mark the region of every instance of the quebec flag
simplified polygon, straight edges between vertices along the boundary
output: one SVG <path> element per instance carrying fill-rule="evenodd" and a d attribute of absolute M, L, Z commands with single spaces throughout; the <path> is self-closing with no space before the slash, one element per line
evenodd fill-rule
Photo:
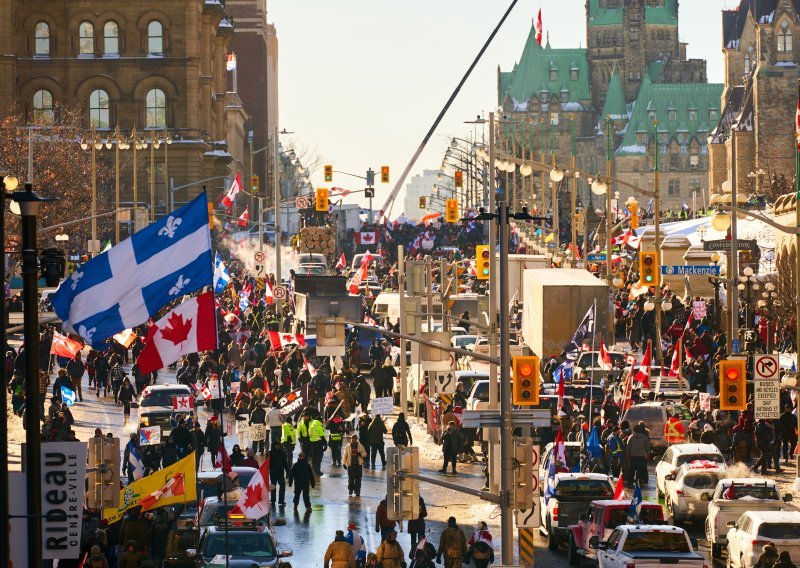
<path fill-rule="evenodd" d="M 215 257 L 213 278 L 214 284 L 214 292 L 218 295 L 222 294 L 231 278 L 218 252 L 217 252 Z"/>
<path fill-rule="evenodd" d="M 213 283 L 213 264 L 206 194 L 202 193 L 186 205 L 140 231 L 83 265 L 62 282 L 51 301 L 56 313 L 62 320 L 64 329 L 78 335 L 93 346 L 98 348 L 109 337 L 124 330 L 144 323 L 169 302 Z"/>

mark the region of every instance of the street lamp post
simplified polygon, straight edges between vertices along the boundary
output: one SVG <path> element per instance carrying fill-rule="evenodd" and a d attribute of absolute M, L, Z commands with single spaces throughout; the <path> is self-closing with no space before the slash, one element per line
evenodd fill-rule
<path fill-rule="evenodd" d="M 92 161 L 91 168 L 91 201 L 90 208 L 91 214 L 91 246 L 89 252 L 94 255 L 100 251 L 97 245 L 97 223 L 96 219 L 97 207 L 97 187 L 96 152 L 102 149 L 103 145 L 102 140 L 97 137 L 96 128 L 92 124 L 91 133 L 91 139 L 87 141 L 84 138 L 81 142 L 81 147 L 84 151 L 91 147 L 91 157 Z"/>
<path fill-rule="evenodd" d="M 165 208 L 167 215 L 173 211 L 172 195 L 168 165 L 168 148 L 172 143 L 173 140 L 165 125 L 163 129 L 164 155 L 164 170 L 165 192 L 165 198 L 166 204 Z"/>
<path fill-rule="evenodd" d="M 130 139 L 133 144 L 133 203 L 133 232 L 138 231 L 137 222 L 137 215 L 139 207 L 138 196 L 138 151 L 147 148 L 147 143 L 144 138 L 140 138 L 135 126 L 134 127 Z"/>

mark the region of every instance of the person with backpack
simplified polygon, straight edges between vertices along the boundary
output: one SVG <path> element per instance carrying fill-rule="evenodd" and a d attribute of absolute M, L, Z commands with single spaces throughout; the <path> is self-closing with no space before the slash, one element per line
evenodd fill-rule
<path fill-rule="evenodd" d="M 404 412 L 400 412 L 397 420 L 392 429 L 392 439 L 396 447 L 401 450 L 413 444 L 413 441 L 410 428 L 405 416 Z"/>
<path fill-rule="evenodd" d="M 488 564 L 494 562 L 494 552 L 492 546 L 492 535 L 488 530 L 488 526 L 484 521 L 480 521 L 477 525 L 473 534 L 468 543 L 469 549 L 467 558 L 471 558 L 474 563 L 476 568 L 487 568 Z"/>

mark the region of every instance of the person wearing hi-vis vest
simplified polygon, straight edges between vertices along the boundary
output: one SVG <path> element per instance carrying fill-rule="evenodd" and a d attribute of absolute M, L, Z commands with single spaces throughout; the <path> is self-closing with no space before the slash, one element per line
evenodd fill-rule
<path fill-rule="evenodd" d="M 668 445 L 677 444 L 685 442 L 685 431 L 683 423 L 677 417 L 673 415 L 667 421 L 664 426 L 664 435 Z"/>
<path fill-rule="evenodd" d="M 295 446 L 297 442 L 297 437 L 295 429 L 291 421 L 288 420 L 282 424 L 280 441 L 287 453 L 289 463 L 293 463 L 293 454 Z"/>
<path fill-rule="evenodd" d="M 321 475 L 321 466 L 322 458 L 327 447 L 327 443 L 325 439 L 325 430 L 320 419 L 314 418 L 309 422 L 308 429 L 309 439 L 312 450 L 312 468 L 317 476 Z"/>

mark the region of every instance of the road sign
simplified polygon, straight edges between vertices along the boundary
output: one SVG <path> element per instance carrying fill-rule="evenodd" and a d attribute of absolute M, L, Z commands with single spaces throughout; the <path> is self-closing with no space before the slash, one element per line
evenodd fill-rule
<path fill-rule="evenodd" d="M 547 246 L 547 248 L 556 248 L 556 247 L 555 243 L 548 243 Z"/>
<path fill-rule="evenodd" d="M 731 341 L 732 349 L 732 353 L 741 353 L 741 341 L 738 339 L 732 339 Z"/>
<path fill-rule="evenodd" d="M 606 255 L 604 254 L 591 254 L 587 256 L 587 260 L 591 262 L 601 262 L 606 260 Z"/>
<path fill-rule="evenodd" d="M 255 251 L 254 256 L 254 275 L 258 278 L 264 278 L 266 275 L 266 263 L 265 265 L 266 256 L 263 251 Z"/>
<path fill-rule="evenodd" d="M 755 331 L 753 330 L 746 330 L 744 334 L 744 341 L 747 343 L 754 343 L 757 341 L 757 337 L 758 337 Z"/>
<path fill-rule="evenodd" d="M 732 241 L 727 239 L 721 239 L 719 240 L 708 240 L 703 242 L 704 251 L 730 251 Z M 739 250 L 749 250 L 753 251 L 758 250 L 758 246 L 755 240 L 739 239 L 737 243 Z"/>
<path fill-rule="evenodd" d="M 779 360 L 777 355 L 768 355 L 758 355 L 754 356 L 754 380 L 779 380 Z"/>
<path fill-rule="evenodd" d="M 300 196 L 296 198 L 295 203 L 295 207 L 298 209 L 306 209 L 310 206 L 310 202 L 308 198 L 304 196 Z"/>
<path fill-rule="evenodd" d="M 781 413 L 780 408 L 780 380 L 754 380 L 754 411 L 755 419 L 778 419 Z"/>
<path fill-rule="evenodd" d="M 676 265 L 661 265 L 661 271 L 662 275 L 677 276 L 716 276 L 720 275 L 721 267 L 712 265 L 708 266 Z"/>
<path fill-rule="evenodd" d="M 516 524 L 517 528 L 524 528 L 535 529 L 539 528 L 541 519 L 540 508 L 540 503 L 537 495 L 535 495 L 532 508 L 528 510 L 516 510 Z M 534 472 L 534 477 L 538 476 L 538 472 Z"/>
<path fill-rule="evenodd" d="M 532 408 L 530 409 L 516 409 L 512 411 L 512 422 L 515 427 L 551 427 L 551 415 L 549 409 Z M 466 410 L 462 412 L 462 427 L 468 428 L 491 427 L 500 427 L 500 414 L 499 410 Z"/>
<path fill-rule="evenodd" d="M 287 298 L 287 288 L 281 285 L 276 285 L 273 289 L 273 298 L 281 300 Z"/>

